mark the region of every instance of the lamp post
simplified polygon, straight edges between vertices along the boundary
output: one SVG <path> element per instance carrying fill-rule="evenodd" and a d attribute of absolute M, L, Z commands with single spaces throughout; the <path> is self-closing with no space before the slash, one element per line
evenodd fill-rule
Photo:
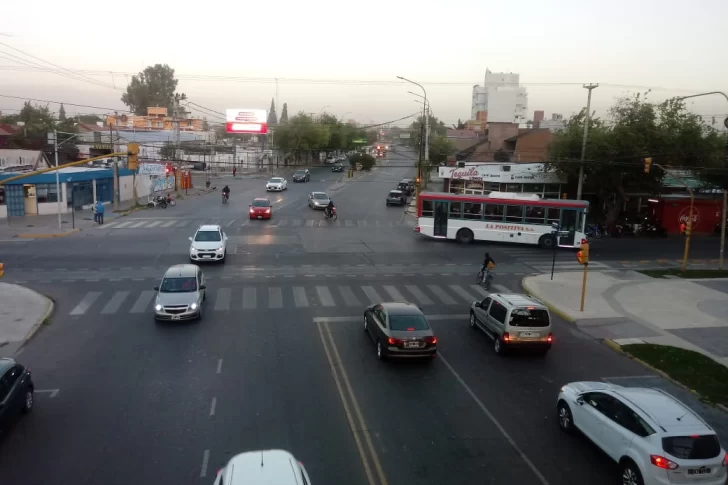
<path fill-rule="evenodd" d="M 64 143 L 74 138 L 77 134 L 61 132 L 54 130 L 53 135 L 54 151 L 56 174 L 57 205 L 58 219 L 59 230 L 63 231 L 62 230 L 61 203 L 62 195 L 60 187 L 60 180 L 59 159 L 58 148 Z M 72 135 L 62 142 L 58 144 L 58 134 Z"/>
<path fill-rule="evenodd" d="M 423 139 L 424 149 L 424 164 L 429 166 L 429 133 L 430 135 L 429 116 L 426 112 L 424 123 L 425 121 L 425 131 Z M 425 89 L 421 84 L 398 75 L 397 78 L 417 86 L 422 89 L 425 107 L 425 111 L 427 111 L 428 104 L 427 99 L 427 93 Z M 421 161 L 418 168 L 418 178 L 421 182 L 423 172 L 422 168 L 423 162 Z M 419 201 L 419 196 L 421 192 L 420 185 L 416 185 L 418 203 Z"/>
<path fill-rule="evenodd" d="M 71 192 L 71 201 L 72 223 L 72 229 L 75 229 L 75 200 L 74 202 L 75 191 L 73 185 L 70 186 Z M 67 189 L 69 186 L 68 184 L 72 184 L 72 178 L 68 176 L 67 181 Z"/>

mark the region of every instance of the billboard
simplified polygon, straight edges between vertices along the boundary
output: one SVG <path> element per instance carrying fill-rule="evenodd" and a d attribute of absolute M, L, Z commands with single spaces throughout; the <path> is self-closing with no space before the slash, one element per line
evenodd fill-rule
<path fill-rule="evenodd" d="M 410 133 L 400 133 L 399 138 L 402 139 L 410 139 Z"/>
<path fill-rule="evenodd" d="M 160 176 L 164 176 L 166 173 L 166 164 L 160 163 L 141 163 L 139 166 L 139 175 Z"/>
<path fill-rule="evenodd" d="M 226 109 L 226 132 L 240 134 L 267 134 L 267 111 L 255 109 Z"/>

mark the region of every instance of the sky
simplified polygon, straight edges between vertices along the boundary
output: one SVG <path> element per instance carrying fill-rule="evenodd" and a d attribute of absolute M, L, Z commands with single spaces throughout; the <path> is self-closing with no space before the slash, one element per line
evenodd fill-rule
<path fill-rule="evenodd" d="M 284 101 L 290 112 L 328 113 L 367 124 L 400 120 L 392 124 L 405 127 L 411 119 L 399 120 L 422 110 L 412 92 L 421 93 L 421 88 L 398 80 L 399 75 L 424 85 L 434 115 L 448 124 L 469 118 L 473 84 L 482 84 L 485 70 L 520 73 L 521 84 L 528 89 L 528 113 L 538 110 L 569 116 L 585 107 L 587 94 L 582 84 L 600 83 L 593 93 L 592 108 L 602 117 L 618 97 L 652 89 L 648 99 L 655 100 L 710 91 L 728 91 L 728 32 L 724 21 L 728 16 L 728 0 L 653 0 L 594 2 L 563 0 L 556 2 L 521 0 L 517 2 L 374 0 L 355 5 L 325 0 L 195 4 L 191 7 L 139 0 L 125 0 L 124 4 L 77 0 L 71 5 L 48 0 L 35 0 L 32 9 L 42 15 L 30 15 L 24 2 L 4 2 L 0 19 L 0 112 L 13 114 L 27 98 L 65 102 L 66 113 L 100 113 L 126 109 L 119 99 L 132 75 L 157 62 L 174 68 L 179 79 L 178 91 L 186 93 L 189 100 L 216 113 L 229 108 L 269 108 L 271 99 L 277 99 L 278 115 Z M 718 95 L 688 101 L 691 110 L 708 118 L 716 115 L 719 124 L 728 113 L 728 101 Z M 209 121 L 224 121 L 207 111 Z"/>

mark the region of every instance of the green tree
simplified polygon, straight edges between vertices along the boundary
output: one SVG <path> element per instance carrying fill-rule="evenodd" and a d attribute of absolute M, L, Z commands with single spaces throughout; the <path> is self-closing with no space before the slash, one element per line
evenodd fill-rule
<path fill-rule="evenodd" d="M 702 123 L 699 116 L 688 111 L 683 102 L 674 98 L 657 104 L 647 101 L 646 93 L 619 99 L 609 111 L 610 122 L 597 118 L 591 118 L 584 167 L 584 193 L 594 192 L 607 209 L 605 216 L 608 224 L 616 220 L 623 205 L 628 192 L 637 190 L 659 195 L 664 175 L 663 171 L 654 166 L 648 175 L 644 173 L 643 159 L 650 156 L 655 164 L 684 168 L 717 166 L 721 161 L 722 148 L 725 142 L 719 134 Z M 568 120 L 564 130 L 555 134 L 550 147 L 552 161 L 546 164 L 548 169 L 567 176 L 571 186 L 575 187 L 578 179 L 585 113 L 584 110 Z"/>
<path fill-rule="evenodd" d="M 58 118 L 59 122 L 62 122 L 66 120 L 66 112 L 63 104 L 61 104 L 59 109 Z"/>
<path fill-rule="evenodd" d="M 439 135 L 433 137 L 430 144 L 429 157 L 431 164 L 436 165 L 446 162 L 447 158 L 455 153 L 456 149 L 452 142 L 445 136 Z"/>
<path fill-rule="evenodd" d="M 178 80 L 174 76 L 175 71 L 166 64 L 155 64 L 157 65 L 147 67 L 137 75 L 132 76 L 131 80 L 127 87 L 126 92 L 121 96 L 121 101 L 130 108 L 133 113 L 137 115 L 146 115 L 148 107 L 166 107 L 170 113 L 172 112 Z"/>
<path fill-rule="evenodd" d="M 376 159 L 370 155 L 366 154 L 357 153 L 349 157 L 350 164 L 354 169 L 359 163 L 364 171 L 369 171 L 373 168 L 376 163 Z"/>
<path fill-rule="evenodd" d="M 268 115 L 267 123 L 269 126 L 273 126 L 277 125 L 278 121 L 275 105 L 275 101 L 276 100 L 272 99 L 271 104 Z"/>
<path fill-rule="evenodd" d="M 276 133 L 274 139 L 274 143 L 276 147 L 284 151 L 287 160 L 291 158 L 296 162 L 316 160 L 317 154 L 314 153 L 325 148 L 329 142 L 330 136 L 328 126 L 323 124 L 314 122 L 312 117 L 303 112 L 301 112 L 292 118 L 284 125 L 279 125 L 276 129 Z"/>
<path fill-rule="evenodd" d="M 284 103 L 279 121 L 279 123 L 287 123 L 288 121 L 288 112 L 287 103 Z"/>
<path fill-rule="evenodd" d="M 456 129 L 466 129 L 466 125 L 465 122 L 464 122 L 459 119 L 458 120 L 456 125 L 451 125 Z"/>
<path fill-rule="evenodd" d="M 93 124 L 104 121 L 102 117 L 92 114 L 88 115 L 80 115 L 76 118 L 78 119 L 80 123 Z"/>
<path fill-rule="evenodd" d="M 170 142 L 166 142 L 160 149 L 159 154 L 161 158 L 169 160 L 174 160 L 176 155 L 175 145 Z"/>
<path fill-rule="evenodd" d="M 54 159 L 54 147 L 48 143 L 48 134 L 56 129 L 60 132 L 58 136 L 59 140 L 59 160 L 61 164 L 76 160 L 78 156 L 78 150 L 74 143 L 72 138 L 76 130 L 73 120 L 66 120 L 60 123 L 56 123 L 54 116 L 47 105 L 34 105 L 28 101 L 24 105 L 18 116 L 18 121 L 23 122 L 23 127 L 10 137 L 9 147 L 14 148 L 44 151 L 50 161 Z"/>

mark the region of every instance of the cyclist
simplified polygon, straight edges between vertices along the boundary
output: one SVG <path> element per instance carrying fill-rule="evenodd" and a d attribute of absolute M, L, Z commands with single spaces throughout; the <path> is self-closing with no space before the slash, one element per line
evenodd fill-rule
<path fill-rule="evenodd" d="M 481 271 L 483 274 L 483 282 L 487 284 L 492 277 L 492 271 L 495 267 L 496 264 L 494 259 L 490 255 L 487 251 L 484 256 L 484 259 Z"/>

